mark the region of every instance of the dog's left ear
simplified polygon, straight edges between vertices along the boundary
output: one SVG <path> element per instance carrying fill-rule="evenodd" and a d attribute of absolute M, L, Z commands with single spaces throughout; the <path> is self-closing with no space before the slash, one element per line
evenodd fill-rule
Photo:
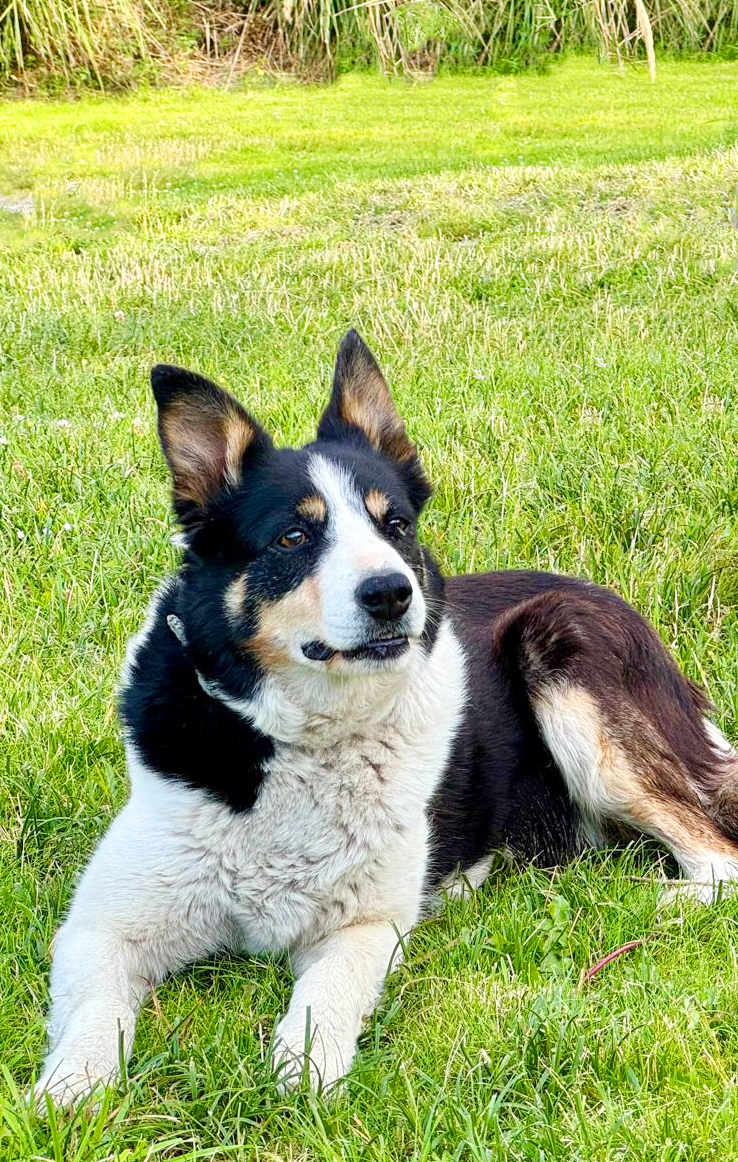
<path fill-rule="evenodd" d="M 372 353 L 355 330 L 350 330 L 344 337 L 339 347 L 334 375 L 332 397 L 318 427 L 318 439 L 346 439 L 346 428 L 360 431 L 375 450 L 400 463 L 406 462 L 417 455 L 416 450 L 409 439 L 386 382 Z"/>
<path fill-rule="evenodd" d="M 194 373 L 178 367 L 158 365 L 151 371 L 151 382 L 158 409 L 158 429 L 161 444 L 172 475 L 174 508 L 184 528 L 202 525 L 212 503 L 223 491 L 238 486 L 249 463 L 260 453 L 272 448 L 270 437 L 233 397 L 216 384 Z"/>
<path fill-rule="evenodd" d="M 413 488 L 413 498 L 419 508 L 430 495 L 431 489 L 423 473 L 416 448 L 409 438 L 381 371 L 370 350 L 355 330 L 350 330 L 344 337 L 339 347 L 335 368 L 331 400 L 319 423 L 317 436 L 319 440 L 339 440 L 359 434 L 377 451 L 384 455 L 405 471 Z"/>

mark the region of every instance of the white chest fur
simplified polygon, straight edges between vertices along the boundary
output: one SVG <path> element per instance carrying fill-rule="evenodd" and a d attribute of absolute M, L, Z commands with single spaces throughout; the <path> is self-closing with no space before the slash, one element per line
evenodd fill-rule
<path fill-rule="evenodd" d="M 356 714 L 347 703 L 343 716 L 317 714 L 303 704 L 302 740 L 277 742 L 254 808 L 239 815 L 204 792 L 164 778 L 144 766 L 130 743 L 128 749 L 132 796 L 101 842 L 79 885 L 68 917 L 57 936 L 52 976 L 51 1047 L 39 1085 L 61 1101 L 71 1100 L 117 1070 L 121 1035 L 126 1054 L 132 1042 L 137 1007 L 151 984 L 187 963 L 224 947 L 291 952 L 298 978 L 288 1011 L 275 1031 L 278 1065 L 301 1060 L 308 1028 L 312 1029 L 311 1074 L 329 1084 L 349 1068 L 363 1016 L 372 1008 L 397 947 L 397 934 L 410 931 L 420 911 L 427 858 L 427 806 L 447 763 L 465 699 L 463 654 L 448 624 L 443 626 L 430 657 L 419 656 L 393 698 L 357 701 Z M 297 712 L 286 728 L 296 731 Z"/>
<path fill-rule="evenodd" d="M 173 887 L 172 899 L 188 906 L 189 921 L 197 929 L 218 929 L 219 941 L 253 951 L 299 949 L 347 923 L 395 914 L 405 923 L 414 923 L 420 906 L 427 847 L 426 808 L 446 765 L 465 699 L 463 655 L 449 625 L 444 625 L 430 657 L 414 668 L 402 690 L 373 721 L 370 713 L 351 713 L 350 703 L 328 731 L 323 723 L 302 731 L 302 741 L 278 742 L 253 810 L 237 815 L 205 794 L 163 779 L 143 767 L 130 747 L 131 800 L 100 849 L 116 837 L 130 847 L 134 833 L 148 850 L 154 880 L 165 875 Z"/>

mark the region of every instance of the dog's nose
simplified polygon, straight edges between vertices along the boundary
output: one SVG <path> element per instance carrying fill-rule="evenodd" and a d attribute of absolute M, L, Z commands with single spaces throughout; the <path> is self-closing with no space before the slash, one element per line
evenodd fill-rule
<path fill-rule="evenodd" d="M 403 615 L 409 607 L 412 599 L 412 587 L 406 576 L 399 572 L 385 572 L 373 575 L 362 581 L 357 590 L 357 598 L 359 602 L 368 613 L 377 620 L 388 621 L 396 619 Z"/>

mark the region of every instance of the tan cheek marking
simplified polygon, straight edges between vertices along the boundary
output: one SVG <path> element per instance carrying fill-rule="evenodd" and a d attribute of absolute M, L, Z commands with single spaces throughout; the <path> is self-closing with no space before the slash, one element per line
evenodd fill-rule
<path fill-rule="evenodd" d="M 368 512 L 376 521 L 381 523 L 386 517 L 390 509 L 390 501 L 387 495 L 377 489 L 370 489 L 365 496 L 365 505 Z"/>
<path fill-rule="evenodd" d="M 309 576 L 299 587 L 277 601 L 261 605 L 257 632 L 245 645 L 257 658 L 266 669 L 274 669 L 294 664 L 289 651 L 289 644 L 297 634 L 304 634 L 305 641 L 320 639 L 322 630 L 320 614 L 320 595 L 317 579 Z"/>
<path fill-rule="evenodd" d="M 307 519 L 321 522 L 325 520 L 327 516 L 327 506 L 325 501 L 322 497 L 315 495 L 310 495 L 301 499 L 296 508 L 296 511 Z"/>
<path fill-rule="evenodd" d="M 234 580 L 227 588 L 224 597 L 224 607 L 227 615 L 231 621 L 237 622 L 242 615 L 244 603 L 248 585 L 247 573 L 243 573 Z"/>

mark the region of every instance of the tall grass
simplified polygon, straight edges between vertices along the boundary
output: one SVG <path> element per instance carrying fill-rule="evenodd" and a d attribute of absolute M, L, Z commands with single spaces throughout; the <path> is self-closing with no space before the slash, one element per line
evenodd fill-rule
<path fill-rule="evenodd" d="M 270 70 L 316 78 L 333 76 L 340 65 L 377 64 L 387 74 L 429 74 L 441 66 L 510 71 L 539 66 L 569 48 L 592 48 L 615 63 L 645 56 L 653 77 L 659 52 L 720 53 L 738 51 L 738 0 L 470 0 L 204 0 L 9 0 L 0 14 L 0 77 L 26 79 L 39 70 L 66 83 L 81 79 L 120 87 L 135 80 L 145 64 L 165 73 L 174 63 L 218 67 L 228 78 L 255 64 Z"/>
<path fill-rule="evenodd" d="M 738 49 L 738 0 L 584 0 L 413 0 L 396 6 L 391 0 L 376 0 L 391 30 L 382 51 L 395 67 L 404 67 L 414 50 L 434 51 L 437 63 L 512 70 L 541 64 L 552 56 L 570 48 L 593 48 L 617 62 L 644 55 L 652 66 L 655 52 L 688 53 L 723 52 Z M 393 58 L 389 51 L 393 37 L 400 47 Z"/>
<path fill-rule="evenodd" d="M 102 87 L 110 79 L 117 88 L 136 77 L 136 66 L 160 56 L 162 49 L 161 37 L 167 26 L 168 9 L 158 0 L 7 0 L 6 6 L 0 13 L 0 77 L 25 81 L 35 74 L 69 83 L 92 80 Z"/>

